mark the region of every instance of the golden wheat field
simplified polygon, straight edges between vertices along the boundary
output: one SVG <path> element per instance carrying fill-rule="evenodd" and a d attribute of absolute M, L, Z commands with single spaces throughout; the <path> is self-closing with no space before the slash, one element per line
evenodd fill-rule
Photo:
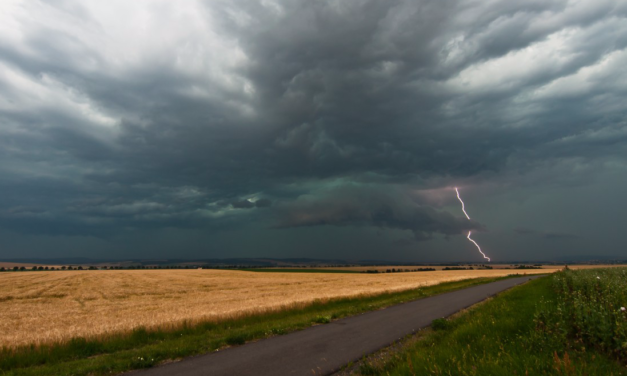
<path fill-rule="evenodd" d="M 60 342 L 76 337 L 97 337 L 131 330 L 137 327 L 175 327 L 183 322 L 196 322 L 219 319 L 303 304 L 317 300 L 403 290 L 444 282 L 469 278 L 504 276 L 515 271 L 504 270 L 437 271 L 422 273 L 358 274 L 302 273 L 261 273 L 241 271 L 211 270 L 115 270 L 111 271 L 67 271 L 0 273 L 0 347 L 15 347 L 24 345 Z M 524 270 L 527 274 L 548 272 L 545 270 Z"/>
<path fill-rule="evenodd" d="M 384 272 L 389 269 L 395 268 L 396 269 L 406 270 L 407 269 L 411 270 L 419 268 L 432 268 L 436 270 L 442 270 L 447 267 L 455 267 L 450 265 L 421 265 L 417 266 L 397 265 L 384 265 L 382 266 L 348 266 L 332 267 L 328 267 L 325 269 L 339 270 L 356 271 L 360 271 L 376 270 L 380 272 Z M 512 269 L 513 265 L 507 264 L 489 264 L 494 269 Z M 548 269 L 550 270 L 563 268 L 563 266 L 543 266 L 543 269 Z M 458 265 L 464 267 L 472 266 L 474 268 L 478 268 L 478 265 Z"/>

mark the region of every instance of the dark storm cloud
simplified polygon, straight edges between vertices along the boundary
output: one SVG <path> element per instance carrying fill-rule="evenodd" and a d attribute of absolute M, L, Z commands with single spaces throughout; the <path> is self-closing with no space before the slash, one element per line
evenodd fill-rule
<path fill-rule="evenodd" d="M 255 202 L 255 206 L 259 208 L 266 208 L 272 206 L 272 201 L 268 199 L 260 199 Z"/>
<path fill-rule="evenodd" d="M 538 231 L 526 228 L 517 228 L 512 230 L 519 235 L 528 236 L 535 236 L 539 237 L 543 239 L 552 240 L 559 240 L 576 239 L 580 236 L 573 234 L 561 232 L 543 231 Z"/>
<path fill-rule="evenodd" d="M 231 203 L 231 207 L 238 209 L 264 208 L 269 207 L 272 205 L 272 201 L 268 199 L 260 199 L 256 201 L 252 201 L 247 199 L 247 200 L 236 201 Z"/>
<path fill-rule="evenodd" d="M 156 3 L 151 7 L 121 3 L 5 2 L 0 22 L 0 85 L 0 168 L 3 194 L 0 198 L 0 226 L 22 232 L 100 236 L 130 228 L 238 228 L 251 222 L 264 229 L 274 220 L 284 232 L 295 226 L 367 226 L 412 231 L 416 239 L 454 235 L 480 226 L 445 213 L 443 206 L 452 202 L 416 202 L 408 191 L 443 189 L 457 183 L 502 185 L 570 184 L 576 175 L 583 185 L 589 178 L 580 171 L 623 168 L 627 151 L 627 123 L 624 112 L 627 56 L 627 5 L 613 1 L 490 1 L 470 3 L 452 0 L 392 1 L 363 1 L 239 1 Z M 392 198 L 385 186 L 399 194 Z"/>
<path fill-rule="evenodd" d="M 426 240 L 432 238 L 434 234 L 455 235 L 472 230 L 478 229 L 482 230 L 483 226 L 476 222 L 467 220 L 419 203 L 400 190 L 391 188 L 371 187 L 366 188 L 357 186 L 331 190 L 326 192 L 320 197 L 304 197 L 288 204 L 281 208 L 281 218 L 278 224 L 278 228 L 330 225 L 337 226 L 362 225 L 373 225 L 378 227 L 412 231 L 416 240 Z"/>
<path fill-rule="evenodd" d="M 238 201 L 231 203 L 231 204 L 233 208 L 242 209 L 247 209 L 254 208 L 256 204 L 248 200 L 241 200 L 243 201 Z"/>

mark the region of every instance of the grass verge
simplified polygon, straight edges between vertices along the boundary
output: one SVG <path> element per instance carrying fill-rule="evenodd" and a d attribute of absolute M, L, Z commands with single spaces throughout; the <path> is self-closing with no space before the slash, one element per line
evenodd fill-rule
<path fill-rule="evenodd" d="M 445 320 L 435 320 L 431 328 L 413 338 L 406 339 L 403 345 L 379 357 L 373 356 L 363 360 L 355 373 L 363 375 L 559 375 L 627 375 L 627 368 L 614 356 L 598 346 L 593 346 L 577 339 L 546 330 L 546 310 L 548 306 L 558 307 L 555 303 L 561 298 L 555 282 L 561 279 L 560 274 L 538 279 L 503 293 L 462 313 Z M 560 331 L 560 324 L 554 323 L 553 330 Z"/>
<path fill-rule="evenodd" d="M 175 330 L 153 330 L 137 329 L 129 334 L 117 334 L 101 340 L 74 339 L 68 343 L 47 346 L 0 350 L 0 375 L 95 375 L 114 374 L 135 369 L 146 368 L 185 357 L 215 351 L 228 345 L 239 345 L 248 341 L 283 334 L 318 324 L 323 324 L 336 319 L 378 309 L 400 303 L 498 280 L 504 278 L 482 278 L 451 282 L 410 290 L 373 296 L 337 299 L 324 302 L 318 301 L 309 304 L 251 316 L 246 316 L 219 322 L 209 322 L 192 326 L 183 326 Z"/>

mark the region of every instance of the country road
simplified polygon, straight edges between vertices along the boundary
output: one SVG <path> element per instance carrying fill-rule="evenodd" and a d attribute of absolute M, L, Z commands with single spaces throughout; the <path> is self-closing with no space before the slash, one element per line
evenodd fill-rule
<path fill-rule="evenodd" d="M 248 375 L 264 376 L 275 375 L 328 375 L 338 371 L 341 367 L 366 355 L 372 353 L 417 330 L 430 325 L 434 319 L 446 317 L 507 289 L 540 276 L 528 276 L 503 280 L 405 303 L 384 309 L 346 318 L 285 335 L 261 340 L 221 351 L 185 359 L 181 361 L 146 370 L 132 372 L 129 374 L 146 376 L 203 375 L 219 376 Z"/>

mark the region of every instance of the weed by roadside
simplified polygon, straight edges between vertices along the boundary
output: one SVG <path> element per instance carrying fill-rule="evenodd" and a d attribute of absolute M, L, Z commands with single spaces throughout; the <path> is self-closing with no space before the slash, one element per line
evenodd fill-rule
<path fill-rule="evenodd" d="M 627 268 L 616 268 L 616 269 L 566 270 L 553 276 L 552 285 L 555 295 L 554 299 L 542 301 L 534 319 L 538 343 L 547 347 L 570 347 L 574 350 L 581 351 L 592 348 L 627 364 L 627 293 Z"/>

